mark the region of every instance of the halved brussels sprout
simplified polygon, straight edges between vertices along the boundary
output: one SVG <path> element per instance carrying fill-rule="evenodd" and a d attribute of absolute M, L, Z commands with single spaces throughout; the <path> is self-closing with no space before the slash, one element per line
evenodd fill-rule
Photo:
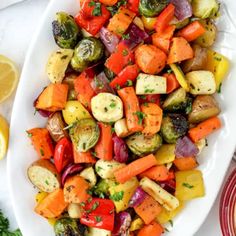
<path fill-rule="evenodd" d="M 183 115 L 177 114 L 169 114 L 163 118 L 161 128 L 161 133 L 163 138 L 166 142 L 171 144 L 176 143 L 177 139 L 180 137 L 185 135 L 188 129 L 188 124 L 187 120 Z"/>
<path fill-rule="evenodd" d="M 219 5 L 217 1 L 215 0 L 193 0 L 191 4 L 192 4 L 193 15 L 195 16 L 203 19 L 207 18 L 211 18 L 216 16 L 219 10 Z"/>
<path fill-rule="evenodd" d="M 71 61 L 71 65 L 74 70 L 81 72 L 86 68 L 92 63 L 96 62 L 101 59 L 104 53 L 104 46 L 99 39 L 98 39 L 94 37 L 89 37 L 81 40 L 75 48 L 74 55 Z"/>
<path fill-rule="evenodd" d="M 92 119 L 82 119 L 73 124 L 73 125 L 70 129 L 70 136 L 73 143 L 75 147 L 78 152 L 86 152 L 96 144 L 99 138 L 100 132 L 99 128 L 96 122 Z"/>
<path fill-rule="evenodd" d="M 53 32 L 54 37 L 55 41 L 59 47 L 69 49 L 73 49 L 76 45 L 78 41 L 78 39 L 81 34 L 81 32 L 73 17 L 64 12 L 59 12 L 57 13 L 56 14 L 56 20 L 52 22 Z"/>
<path fill-rule="evenodd" d="M 163 105 L 164 110 L 171 112 L 178 112 L 176 111 L 188 113 L 191 112 L 191 109 L 192 99 L 188 97 L 186 91 L 182 88 L 180 88 L 178 89 L 169 95 L 168 96 L 164 102 Z"/>
<path fill-rule="evenodd" d="M 115 185 L 115 182 L 113 180 L 105 179 L 101 179 L 95 187 L 94 194 L 101 198 L 104 198 L 105 196 L 109 196 L 109 189 L 110 187 Z"/>
<path fill-rule="evenodd" d="M 139 10 L 140 14 L 145 16 L 146 17 L 152 17 L 156 16 L 168 5 L 169 1 L 167 0 L 140 0 L 139 6 Z"/>
<path fill-rule="evenodd" d="M 139 156 L 142 156 L 153 152 L 157 150 L 162 144 L 162 139 L 160 135 L 156 134 L 155 135 L 151 137 L 147 137 L 145 136 L 141 133 L 137 133 L 127 138 L 126 142 L 130 150 L 135 154 Z"/>
<path fill-rule="evenodd" d="M 85 232 L 86 228 L 86 227 L 80 224 L 77 220 L 68 217 L 64 217 L 57 220 L 54 226 L 55 235 L 58 236 L 83 236 Z"/>

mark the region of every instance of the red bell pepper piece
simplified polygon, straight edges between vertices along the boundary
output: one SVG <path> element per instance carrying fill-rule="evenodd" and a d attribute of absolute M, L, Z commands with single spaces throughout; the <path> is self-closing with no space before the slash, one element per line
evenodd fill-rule
<path fill-rule="evenodd" d="M 137 14 L 138 12 L 139 14 L 139 4 L 140 0 L 128 0 L 127 6 L 129 10 L 130 10 Z"/>
<path fill-rule="evenodd" d="M 147 103 L 154 103 L 158 105 L 159 107 L 160 105 L 160 94 L 150 94 L 148 95 L 143 95 L 139 96 L 139 102 L 140 104 Z"/>
<path fill-rule="evenodd" d="M 64 137 L 65 138 L 60 139 L 55 148 L 54 155 L 54 163 L 56 168 L 59 173 L 69 164 L 73 162 L 73 153 L 72 144 L 68 139 Z"/>
<path fill-rule="evenodd" d="M 83 71 L 74 81 L 74 87 L 75 91 L 78 95 L 77 96 L 78 101 L 79 101 L 86 107 L 91 108 L 91 103 L 90 103 L 93 96 L 97 95 L 91 86 L 91 83 L 94 77 L 93 75 L 92 77 L 92 73 L 86 73 L 86 71 Z"/>
<path fill-rule="evenodd" d="M 123 69 L 123 68 L 129 64 L 133 64 L 134 60 L 134 55 L 126 45 L 122 42 L 120 42 L 117 47 L 115 52 L 106 60 L 105 65 L 105 66 L 116 74 L 118 75 Z"/>
<path fill-rule="evenodd" d="M 168 26 L 170 22 L 174 17 L 175 7 L 174 5 L 170 3 L 160 14 L 157 18 L 155 26 L 156 32 L 159 33 L 163 32 L 167 26 Z"/>
<path fill-rule="evenodd" d="M 116 88 L 118 86 L 122 87 L 125 86 L 132 86 L 132 84 L 130 85 L 127 83 L 130 81 L 134 82 L 139 73 L 139 69 L 137 65 L 135 64 L 133 65 L 129 65 L 122 70 L 110 83 L 110 85 L 112 88 Z"/>
<path fill-rule="evenodd" d="M 169 73 L 171 74 L 166 73 L 162 75 L 167 79 L 167 94 L 171 93 L 172 92 L 178 88 L 180 87 L 180 85 L 174 74 L 175 73 Z"/>
<path fill-rule="evenodd" d="M 80 220 L 81 224 L 83 224 L 88 226 L 107 230 L 112 231 L 114 227 L 114 220 L 115 216 L 114 211 L 115 210 L 114 203 L 110 200 L 106 199 L 94 198 L 92 200 L 87 202 L 84 208 L 84 211 L 82 216 Z"/>
<path fill-rule="evenodd" d="M 94 36 L 99 32 L 102 27 L 110 17 L 110 13 L 102 3 L 91 0 L 84 0 L 81 7 L 80 11 L 78 14 L 75 18 L 76 23 L 81 27 Z"/>

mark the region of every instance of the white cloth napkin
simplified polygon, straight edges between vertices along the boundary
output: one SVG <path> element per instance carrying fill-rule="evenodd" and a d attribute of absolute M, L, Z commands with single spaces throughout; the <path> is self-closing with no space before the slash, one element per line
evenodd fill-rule
<path fill-rule="evenodd" d="M 24 1 L 22 0 L 0 0 L 0 9 L 6 8 L 7 7 L 18 2 Z"/>

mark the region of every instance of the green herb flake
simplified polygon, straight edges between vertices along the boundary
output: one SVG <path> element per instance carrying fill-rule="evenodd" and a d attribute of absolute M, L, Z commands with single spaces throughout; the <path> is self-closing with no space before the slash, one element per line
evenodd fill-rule
<path fill-rule="evenodd" d="M 221 93 L 222 87 L 222 83 L 220 83 L 219 88 L 218 87 L 217 93 Z"/>
<path fill-rule="evenodd" d="M 98 208 L 99 204 L 99 202 L 95 201 L 91 208 L 92 212 L 93 211 Z"/>
<path fill-rule="evenodd" d="M 132 80 L 128 80 L 126 83 L 127 86 L 133 86 L 133 84 Z"/>
<path fill-rule="evenodd" d="M 100 216 L 95 216 L 96 223 L 97 222 L 101 222 L 102 221 L 102 217 Z"/>
<path fill-rule="evenodd" d="M 192 189 L 194 186 L 187 183 L 184 183 L 181 185 L 187 188 Z"/>
<path fill-rule="evenodd" d="M 116 90 L 120 90 L 121 88 L 122 87 L 118 84 L 114 87 L 116 87 Z"/>
<path fill-rule="evenodd" d="M 97 153 L 94 151 L 90 153 L 95 157 L 97 157 Z"/>
<path fill-rule="evenodd" d="M 145 87 L 144 93 L 149 94 L 153 93 L 154 91 L 154 89 L 146 88 Z"/>
<path fill-rule="evenodd" d="M 94 7 L 93 12 L 92 10 L 92 15 L 95 16 L 101 16 L 102 14 L 101 7 L 101 3 L 99 2 L 91 1 L 89 4 L 90 7 Z"/>
<path fill-rule="evenodd" d="M 167 72 L 169 74 L 171 74 L 173 72 L 172 69 L 168 69 Z"/>
<path fill-rule="evenodd" d="M 143 113 L 144 112 L 138 111 L 137 112 L 133 114 L 137 115 L 138 119 L 138 123 L 141 125 L 143 121 L 144 117 L 145 119 L 145 114 Z"/>
<path fill-rule="evenodd" d="M 103 168 L 99 166 L 96 166 L 95 170 L 97 173 L 101 171 L 102 169 L 103 171 Z"/>
<path fill-rule="evenodd" d="M 116 105 L 115 101 L 112 101 L 109 106 L 111 107 L 109 108 L 115 108 L 116 106 Z"/>
<path fill-rule="evenodd" d="M 129 54 L 127 49 L 124 49 L 122 52 L 123 57 L 124 56 L 127 56 Z"/>
<path fill-rule="evenodd" d="M 128 32 L 127 34 L 123 34 L 122 37 L 122 39 L 127 40 L 125 39 L 130 39 L 130 36 Z"/>
<path fill-rule="evenodd" d="M 173 221 L 171 220 L 169 220 L 169 224 L 170 224 L 172 228 L 173 226 Z"/>
<path fill-rule="evenodd" d="M 117 202 L 122 200 L 124 195 L 124 191 L 119 191 L 121 192 L 117 192 L 111 195 L 110 198 L 112 200 Z"/>
<path fill-rule="evenodd" d="M 28 137 L 31 138 L 32 137 L 32 133 L 31 133 L 27 131 L 26 132 Z"/>
<path fill-rule="evenodd" d="M 40 152 L 41 156 L 44 156 L 45 154 L 42 148 L 40 148 Z"/>
<path fill-rule="evenodd" d="M 115 129 L 116 128 L 112 127 L 111 132 L 112 134 L 115 133 Z"/>
<path fill-rule="evenodd" d="M 46 185 L 49 185 L 49 183 L 47 179 L 45 182 Z"/>

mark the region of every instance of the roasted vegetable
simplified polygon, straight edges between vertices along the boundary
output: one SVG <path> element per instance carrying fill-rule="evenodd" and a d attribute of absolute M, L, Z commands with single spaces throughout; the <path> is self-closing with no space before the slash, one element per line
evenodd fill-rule
<path fill-rule="evenodd" d="M 61 138 L 65 137 L 69 137 L 68 136 L 67 130 L 64 129 L 66 125 L 65 124 L 62 117 L 61 112 L 54 112 L 49 118 L 47 122 L 47 126 L 46 127 L 50 134 L 52 138 L 55 142 L 58 142 Z"/>
<path fill-rule="evenodd" d="M 113 235 L 111 233 L 111 231 L 106 230 L 102 229 L 89 227 L 87 231 L 85 232 L 85 236 L 109 236 Z"/>
<path fill-rule="evenodd" d="M 61 83 L 65 75 L 66 70 L 68 66 L 73 55 L 73 50 L 71 49 L 59 49 L 51 54 L 48 60 L 46 67 L 46 72 L 50 81 L 53 83 Z"/>
<path fill-rule="evenodd" d="M 139 6 L 139 10 L 140 14 L 145 16 L 146 17 L 153 17 L 159 15 L 160 12 L 167 6 L 169 1 L 167 0 L 140 0 Z"/>
<path fill-rule="evenodd" d="M 116 76 L 114 72 L 113 72 L 109 69 L 106 67 L 104 67 L 104 72 L 106 76 L 109 80 L 111 80 Z"/>
<path fill-rule="evenodd" d="M 196 44 L 193 47 L 194 53 L 194 57 L 191 59 L 187 60 L 183 62 L 181 67 L 184 73 L 186 73 L 192 71 L 200 70 L 204 69 L 207 63 L 207 49 L 200 46 Z"/>
<path fill-rule="evenodd" d="M 83 236 L 86 229 L 86 227 L 82 225 L 74 219 L 68 217 L 64 217 L 57 220 L 54 226 L 55 235 L 58 236 Z"/>
<path fill-rule="evenodd" d="M 182 136 L 187 132 L 188 128 L 188 123 L 186 119 L 183 115 L 177 114 L 168 114 L 167 116 L 163 118 L 161 128 L 161 132 L 162 136 L 166 142 L 171 144 L 176 143 L 177 139 Z"/>
<path fill-rule="evenodd" d="M 70 136 L 74 146 L 78 152 L 86 152 L 96 144 L 99 138 L 100 132 L 99 128 L 96 122 L 92 119 L 84 119 L 76 122 L 70 129 Z"/>
<path fill-rule="evenodd" d="M 89 167 L 85 169 L 80 173 L 80 176 L 84 178 L 84 179 L 88 181 L 91 187 L 95 186 L 97 181 L 97 176 L 96 178 L 95 172 L 93 168 L 94 167 Z"/>
<path fill-rule="evenodd" d="M 205 195 L 205 191 L 204 186 L 202 172 L 198 170 L 190 170 L 188 171 L 180 171 L 176 172 L 176 189 L 175 196 L 181 201 L 185 201 L 193 199 L 198 197 L 202 197 Z"/>
<path fill-rule="evenodd" d="M 167 210 L 169 211 L 173 211 L 175 209 L 179 206 L 179 200 L 175 197 L 162 188 L 162 187 L 153 181 L 146 177 L 145 177 L 141 179 L 140 184 L 144 191 L 146 192 L 158 202 Z"/>
<path fill-rule="evenodd" d="M 82 208 L 80 204 L 76 203 L 71 203 L 69 204 L 67 210 L 68 208 L 68 213 L 70 217 L 71 218 L 76 219 L 81 218 L 82 214 Z"/>
<path fill-rule="evenodd" d="M 191 98 L 187 96 L 186 91 L 182 88 L 180 88 L 178 89 L 169 95 L 168 96 L 164 102 L 163 105 L 164 110 L 171 112 L 184 112 L 188 113 L 189 108 L 191 108 L 192 100 Z"/>
<path fill-rule="evenodd" d="M 96 171 L 99 176 L 104 179 L 114 179 L 114 171 L 121 168 L 125 166 L 125 164 L 120 163 L 113 160 L 111 161 L 99 160 L 96 162 L 95 169 Z"/>
<path fill-rule="evenodd" d="M 67 101 L 66 105 L 62 112 L 64 120 L 69 125 L 77 121 L 78 120 L 84 119 L 91 118 L 91 115 L 89 113 L 82 104 L 78 101 Z"/>
<path fill-rule="evenodd" d="M 64 48 L 69 48 L 73 49 L 76 45 L 79 37 L 81 34 L 81 32 L 73 17 L 64 12 L 60 12 L 56 13 L 56 20 L 52 22 L 53 33 L 55 41 L 59 47 Z"/>
<path fill-rule="evenodd" d="M 209 70 L 210 71 L 214 74 L 215 79 L 217 88 L 217 91 L 220 92 L 221 86 L 224 79 L 229 70 L 230 64 L 229 59 L 224 56 L 212 50 L 208 50 L 207 55 L 207 64 L 205 69 Z"/>
<path fill-rule="evenodd" d="M 94 190 L 94 194 L 101 198 L 104 198 L 105 196 L 109 196 L 109 189 L 110 187 L 115 185 L 115 182 L 113 180 L 107 179 L 101 179 L 95 187 Z"/>
<path fill-rule="evenodd" d="M 156 159 L 157 161 L 157 165 L 161 165 L 171 163 L 174 161 L 175 157 L 175 144 L 163 144 L 158 150 L 155 154 Z"/>
<path fill-rule="evenodd" d="M 213 96 L 209 95 L 199 95 L 201 96 L 197 96 L 194 101 L 192 106 L 192 110 L 190 114 L 189 115 L 188 119 L 190 123 L 198 123 L 214 116 L 217 116 L 220 112 L 220 108 L 217 102 L 214 98 Z"/>
<path fill-rule="evenodd" d="M 189 85 L 190 91 L 191 94 L 196 95 L 205 95 L 214 94 L 216 91 L 216 82 L 214 76 L 214 75 L 212 72 L 204 70 L 200 70 L 196 71 L 193 71 L 186 74 L 186 79 Z"/>
<path fill-rule="evenodd" d="M 146 137 L 141 133 L 135 133 L 135 134 L 128 137 L 126 141 L 127 144 L 130 150 L 135 154 L 139 156 L 142 156 L 153 152 L 157 150 L 162 144 L 162 139 L 160 135 L 156 134 L 151 137 Z"/>
<path fill-rule="evenodd" d="M 205 33 L 199 37 L 195 40 L 196 43 L 203 47 L 210 47 L 214 44 L 217 34 L 217 30 L 216 26 L 213 21 L 209 19 L 204 19 L 206 20 L 201 20 L 200 22 L 205 29 Z"/>
<path fill-rule="evenodd" d="M 98 121 L 107 122 L 115 122 L 123 117 L 123 104 L 121 100 L 118 96 L 108 93 L 101 93 L 96 96 L 92 98 L 91 103 L 91 107 L 93 115 Z"/>
<path fill-rule="evenodd" d="M 28 177 L 31 182 L 35 186 L 41 191 L 49 193 L 54 191 L 59 188 L 60 188 L 60 177 L 55 167 L 50 161 L 41 159 L 31 164 L 27 171 Z"/>
<path fill-rule="evenodd" d="M 136 93 L 137 95 L 154 94 L 165 94 L 167 86 L 166 79 L 164 76 L 150 75 L 142 73 L 140 73 L 137 78 L 136 87 Z"/>
<path fill-rule="evenodd" d="M 192 4 L 193 15 L 195 16 L 203 19 L 208 18 L 212 18 L 216 16 L 219 10 L 219 5 L 216 0 L 193 0 L 191 4 Z"/>
<path fill-rule="evenodd" d="M 86 68 L 92 63 L 96 62 L 102 58 L 104 51 L 104 47 L 100 40 L 94 37 L 89 37 L 81 40 L 75 48 L 74 53 L 74 55 L 71 61 L 71 65 L 74 70 L 81 72 Z"/>
<path fill-rule="evenodd" d="M 130 133 L 128 129 L 126 119 L 124 118 L 122 119 L 121 119 L 115 122 L 114 126 L 115 132 L 117 136 L 122 138 L 127 137 Z"/>

